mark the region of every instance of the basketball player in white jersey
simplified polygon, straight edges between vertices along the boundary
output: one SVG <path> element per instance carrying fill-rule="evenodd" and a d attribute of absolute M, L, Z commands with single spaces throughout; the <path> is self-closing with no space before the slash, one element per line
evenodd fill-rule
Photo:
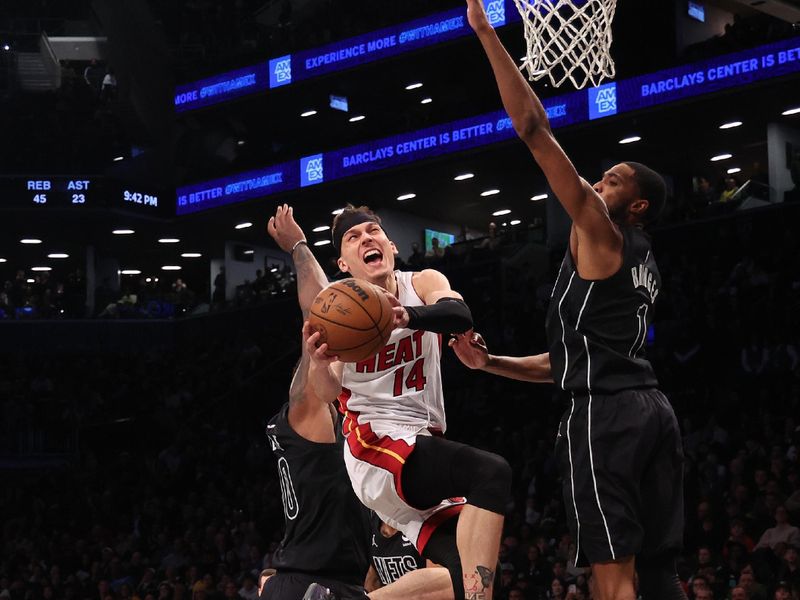
<path fill-rule="evenodd" d="M 326 344 L 316 347 L 320 336 L 305 326 L 306 349 L 312 357 L 308 379 L 319 397 L 339 396 L 341 412 L 345 415 L 345 462 L 355 494 L 385 522 L 410 538 L 422 556 L 449 569 L 453 577 L 454 598 L 485 600 L 491 599 L 504 512 L 510 493 L 511 471 L 503 458 L 442 438 L 446 428 L 440 370 L 441 335 L 466 331 L 473 324 L 469 309 L 442 273 L 430 269 L 416 273 L 394 271 L 395 246 L 382 228 L 380 218 L 368 209 L 349 206 L 333 221 L 333 242 L 340 252 L 338 264 L 341 271 L 386 289 L 395 306 L 395 328 L 387 345 L 372 359 L 348 365 L 326 357 Z M 298 294 L 308 293 L 300 281 Z"/>
<path fill-rule="evenodd" d="M 329 396 L 317 396 L 308 382 L 309 354 L 305 349 L 290 387 L 290 401 L 271 422 L 272 431 L 268 431 L 284 458 L 286 471 L 293 468 L 292 501 L 299 508 L 293 519 L 287 521 L 287 529 L 278 558 L 278 574 L 265 586 L 269 573 L 262 573 L 261 587 L 267 590 L 266 598 L 301 597 L 310 600 L 323 600 L 333 594 L 337 600 L 362 597 L 371 600 L 453 600 L 454 596 L 451 574 L 445 568 L 433 567 L 408 572 L 381 587 L 370 585 L 370 593 L 364 596 L 364 588 L 345 581 L 344 574 L 356 576 L 362 566 L 361 557 L 370 554 L 369 533 L 359 529 L 362 507 L 345 479 L 353 505 L 341 489 L 341 477 L 346 477 L 337 422 L 330 406 L 342 389 Z M 304 318 L 317 293 L 329 282 L 305 241 L 305 236 L 294 220 L 291 208 L 284 204 L 269 221 L 268 231 L 281 248 L 292 255 L 298 280 L 298 299 Z M 328 454 L 339 446 L 338 462 Z M 362 580 L 367 572 L 365 563 Z"/>

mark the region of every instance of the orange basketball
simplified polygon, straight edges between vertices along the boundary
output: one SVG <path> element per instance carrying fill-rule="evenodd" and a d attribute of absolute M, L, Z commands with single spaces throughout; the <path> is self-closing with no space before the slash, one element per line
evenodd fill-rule
<path fill-rule="evenodd" d="M 391 304 L 383 291 L 378 287 L 366 281 L 350 278 L 333 283 L 321 291 L 312 303 L 309 319 L 309 324 L 313 330 L 321 332 L 319 344 L 328 343 L 328 356 L 338 356 L 342 362 L 358 362 L 373 356 L 387 343 L 392 331 L 393 317 Z"/>

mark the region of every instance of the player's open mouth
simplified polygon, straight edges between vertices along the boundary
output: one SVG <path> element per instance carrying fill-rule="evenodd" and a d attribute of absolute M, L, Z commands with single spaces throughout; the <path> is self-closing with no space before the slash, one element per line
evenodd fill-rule
<path fill-rule="evenodd" d="M 364 264 L 377 264 L 381 262 L 383 258 L 382 254 L 379 250 L 375 249 L 371 249 L 364 253 L 363 258 Z"/>

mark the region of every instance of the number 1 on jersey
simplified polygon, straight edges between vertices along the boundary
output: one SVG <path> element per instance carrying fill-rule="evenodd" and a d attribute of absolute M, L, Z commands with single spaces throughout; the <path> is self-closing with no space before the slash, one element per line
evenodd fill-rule
<path fill-rule="evenodd" d="M 404 382 L 405 369 L 405 365 L 398 368 L 395 372 L 393 392 L 395 397 L 402 396 L 405 390 L 409 390 L 413 389 L 418 392 L 424 389 L 426 382 L 426 378 L 424 375 L 424 357 L 421 357 L 412 364 L 408 375 Z"/>

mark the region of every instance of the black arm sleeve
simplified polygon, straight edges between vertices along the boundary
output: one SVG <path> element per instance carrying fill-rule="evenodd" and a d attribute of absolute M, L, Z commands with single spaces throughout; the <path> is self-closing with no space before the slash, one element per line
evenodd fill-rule
<path fill-rule="evenodd" d="M 409 315 L 409 328 L 417 330 L 424 330 L 444 334 L 465 332 L 474 326 L 470 309 L 462 300 L 454 298 L 442 298 L 436 304 L 413 307 L 404 307 Z"/>

